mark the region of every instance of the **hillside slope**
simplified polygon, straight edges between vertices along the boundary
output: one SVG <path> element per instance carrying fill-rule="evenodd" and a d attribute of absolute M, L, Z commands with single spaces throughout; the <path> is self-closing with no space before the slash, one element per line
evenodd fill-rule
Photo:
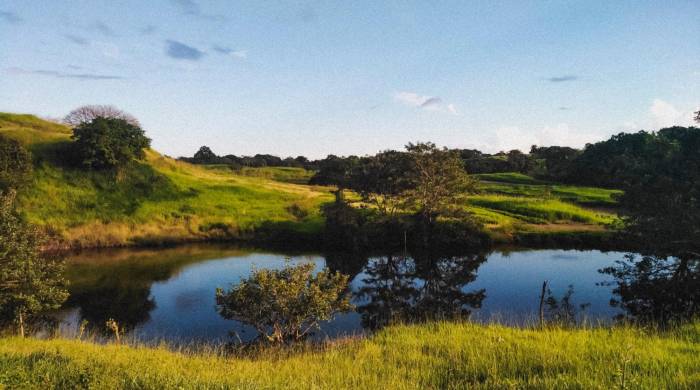
<path fill-rule="evenodd" d="M 319 232 L 322 223 L 319 213 L 320 204 L 332 199 L 329 188 L 300 185 L 276 181 L 268 175 L 238 175 L 229 170 L 203 167 L 181 162 L 148 150 L 144 161 L 137 163 L 117 178 L 112 173 L 88 171 L 67 161 L 71 130 L 66 127 L 31 116 L 0 113 L 0 134 L 19 140 L 32 152 L 35 167 L 33 183 L 20 193 L 20 209 L 30 221 L 43 227 L 54 235 L 56 245 L 75 247 L 115 246 L 157 242 L 251 237 L 254 231 L 282 229 L 312 234 Z"/>

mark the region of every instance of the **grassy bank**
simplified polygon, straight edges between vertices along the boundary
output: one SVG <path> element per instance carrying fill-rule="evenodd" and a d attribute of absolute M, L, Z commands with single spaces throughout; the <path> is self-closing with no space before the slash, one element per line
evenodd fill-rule
<path fill-rule="evenodd" d="M 552 329 L 542 331 L 517 329 L 491 325 L 437 323 L 417 326 L 398 326 L 389 328 L 370 338 L 342 341 L 317 350 L 287 354 L 268 352 L 254 358 L 225 358 L 213 353 L 180 353 L 161 348 L 106 346 L 71 340 L 0 339 L 0 383 L 10 388 L 204 388 L 360 388 L 364 389 L 463 388 L 624 388 L 698 388 L 700 384 L 700 325 L 689 326 L 673 333 L 646 332 L 632 328 L 574 330 Z"/>
<path fill-rule="evenodd" d="M 148 150 L 144 161 L 134 164 L 118 176 L 113 173 L 88 171 L 68 161 L 71 129 L 33 116 L 0 113 L 0 134 L 19 140 L 32 152 L 34 163 L 34 179 L 30 186 L 20 193 L 20 209 L 28 219 L 53 234 L 55 247 L 97 247 L 138 245 L 220 239 L 260 239 L 270 241 L 300 242 L 305 240 L 316 245 L 323 223 L 320 213 L 321 203 L 332 201 L 331 188 L 307 185 L 312 172 L 297 168 L 276 167 L 232 169 L 224 165 L 192 165 Z M 607 227 L 615 222 L 615 197 L 620 191 L 550 183 L 517 173 L 479 174 L 481 193 L 465 200 L 464 207 L 482 221 L 497 242 L 516 242 L 522 234 L 537 235 L 540 242 L 549 242 L 564 234 L 605 234 Z"/>

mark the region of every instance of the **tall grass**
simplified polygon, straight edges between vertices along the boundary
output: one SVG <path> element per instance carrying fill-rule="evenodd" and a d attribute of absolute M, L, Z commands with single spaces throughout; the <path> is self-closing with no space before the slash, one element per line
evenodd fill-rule
<path fill-rule="evenodd" d="M 653 389 L 668 388 L 691 389 L 700 387 L 700 325 L 693 325 L 669 334 L 626 327 L 618 328 L 571 329 L 549 328 L 542 330 L 509 328 L 504 326 L 441 322 L 422 325 L 390 327 L 366 339 L 354 339 L 330 343 L 322 348 L 304 348 L 296 352 L 274 350 L 248 357 L 226 357 L 217 349 L 197 352 L 173 351 L 164 346 L 158 347 L 99 345 L 72 340 L 0 339 L 0 383 L 10 388 L 132 388 L 149 389 L 172 388 L 359 388 L 363 389 L 466 388 L 488 389 L 497 388 L 602 388 L 609 389 L 630 388 Z"/>

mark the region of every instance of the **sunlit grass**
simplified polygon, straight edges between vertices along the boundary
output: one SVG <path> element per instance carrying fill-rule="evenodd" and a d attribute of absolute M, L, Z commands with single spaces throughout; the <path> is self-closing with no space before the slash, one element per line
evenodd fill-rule
<path fill-rule="evenodd" d="M 335 342 L 320 348 L 306 348 L 296 352 L 271 350 L 252 357 L 224 358 L 219 348 L 199 348 L 200 352 L 172 351 L 164 346 L 155 348 L 103 345 L 64 339 L 46 341 L 12 338 L 0 340 L 0 383 L 10 388 L 68 388 L 81 387 L 104 388 L 352 388 L 370 389 L 459 388 L 582 388 L 689 388 L 700 387 L 700 326 L 696 325 L 668 333 L 628 328 L 605 328 L 569 330 L 556 328 L 543 330 L 510 328 L 497 325 L 486 326 L 467 323 L 434 323 L 423 325 L 390 327 L 369 338 Z"/>
<path fill-rule="evenodd" d="M 477 195 L 469 198 L 468 203 L 483 208 L 495 210 L 506 216 L 514 218 L 530 223 L 540 223 L 571 222 L 601 224 L 609 224 L 614 222 L 615 218 L 613 215 L 600 211 L 586 209 L 582 207 L 555 199 L 547 199 L 509 196 L 495 195 Z"/>
<path fill-rule="evenodd" d="M 316 232 L 321 228 L 320 205 L 333 199 L 328 188 L 293 184 L 288 182 L 308 177 L 308 171 L 292 169 L 262 169 L 259 175 L 247 170 L 244 175 L 233 171 L 196 166 L 163 156 L 149 149 L 144 161 L 128 169 L 121 179 L 116 180 L 109 173 L 89 171 L 58 162 L 45 145 L 64 149 L 69 143 L 70 130 L 62 126 L 41 120 L 33 116 L 2 114 L 0 118 L 0 132 L 23 141 L 34 153 L 35 164 L 33 185 L 20 194 L 21 209 L 29 220 L 56 233 L 72 246 L 106 246 L 123 245 L 146 241 L 177 241 L 205 239 L 212 234 L 211 227 L 225 227 L 227 234 L 238 235 L 242 232 L 254 230 L 265 223 L 285 223 L 299 232 Z M 289 211 L 292 206 L 297 210 L 303 210 L 304 218 Z"/>

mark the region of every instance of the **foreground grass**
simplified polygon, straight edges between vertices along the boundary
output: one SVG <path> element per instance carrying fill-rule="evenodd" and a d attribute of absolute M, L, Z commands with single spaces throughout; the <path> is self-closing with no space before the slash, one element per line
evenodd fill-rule
<path fill-rule="evenodd" d="M 227 358 L 215 353 L 192 353 L 172 352 L 164 347 L 155 348 L 100 345 L 70 340 L 0 339 L 0 383 L 10 388 L 225 388 L 360 388 L 364 389 L 453 388 L 645 388 L 698 388 L 700 384 L 700 325 L 690 326 L 672 333 L 663 334 L 630 328 L 571 330 L 558 329 L 526 330 L 493 325 L 436 323 L 427 325 L 390 327 L 370 338 L 338 342 L 320 349 L 294 353 L 269 352 L 253 358 Z"/>

